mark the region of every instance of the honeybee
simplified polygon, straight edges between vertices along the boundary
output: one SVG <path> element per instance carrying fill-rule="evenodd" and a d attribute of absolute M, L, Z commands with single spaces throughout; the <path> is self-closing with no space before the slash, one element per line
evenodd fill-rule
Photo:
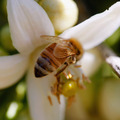
<path fill-rule="evenodd" d="M 47 75 L 55 71 L 56 70 L 58 70 L 59 71 L 55 74 L 58 75 L 65 70 L 66 67 L 71 64 L 74 64 L 82 57 L 83 53 L 83 49 L 80 43 L 76 40 L 71 38 L 72 39 L 64 39 L 60 37 L 52 36 L 47 36 L 45 35 L 40 37 L 42 37 L 42 39 L 52 41 L 52 43 L 47 46 L 40 54 L 40 55 L 37 60 L 35 66 L 35 76 L 38 77 L 42 77 Z"/>

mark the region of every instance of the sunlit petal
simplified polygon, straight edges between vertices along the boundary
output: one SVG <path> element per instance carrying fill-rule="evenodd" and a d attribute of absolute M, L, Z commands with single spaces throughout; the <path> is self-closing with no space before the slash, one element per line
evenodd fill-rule
<path fill-rule="evenodd" d="M 94 47 L 99 44 L 111 35 L 120 25 L 120 2 L 117 2 L 117 3 L 113 5 L 114 6 L 110 7 L 110 9 L 105 11 L 105 12 L 98 14 L 92 17 L 80 24 L 79 24 L 76 26 L 67 30 L 60 35 L 61 37 L 66 38 L 75 38 L 80 41 L 83 45 L 83 46 L 85 49 L 89 49 Z"/>
<path fill-rule="evenodd" d="M 54 29 L 51 22 L 50 21 L 47 15 L 43 9 L 33 0 L 8 0 L 7 3 L 8 19 L 10 27 L 12 40 L 13 40 L 13 43 L 16 49 L 23 54 L 28 54 L 32 52 L 37 46 L 40 46 L 44 44 L 44 42 L 41 38 L 40 40 L 40 35 L 54 35 Z"/>
<path fill-rule="evenodd" d="M 0 57 L 0 89 L 7 87 L 15 83 L 19 80 L 20 80 L 20 79 L 24 74 L 27 68 L 29 61 L 28 63 L 28 58 L 22 56 L 18 54 L 16 55 L 8 56 Z"/>
<path fill-rule="evenodd" d="M 51 93 L 51 86 L 56 80 L 54 76 L 53 75 L 49 75 L 45 77 L 41 78 L 35 78 L 33 72 L 34 74 L 33 69 L 31 69 L 28 74 L 27 81 L 28 85 L 27 83 L 28 91 L 28 97 L 30 108 L 31 115 L 33 120 L 62 120 L 64 119 L 65 107 L 65 101 L 63 96 L 62 95 L 60 99 L 61 103 L 60 105 L 58 102 L 57 97 L 53 96 Z M 51 98 L 52 104 L 54 105 L 51 105 L 49 99 L 48 101 L 48 96 L 52 97 Z"/>

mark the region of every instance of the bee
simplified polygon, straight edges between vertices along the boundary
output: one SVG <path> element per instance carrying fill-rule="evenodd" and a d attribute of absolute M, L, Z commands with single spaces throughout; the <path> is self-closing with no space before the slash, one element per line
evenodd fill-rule
<path fill-rule="evenodd" d="M 58 75 L 65 70 L 65 68 L 71 64 L 74 64 L 82 57 L 83 53 L 83 49 L 81 44 L 76 40 L 71 38 L 72 39 L 64 39 L 60 37 L 52 36 L 47 36 L 45 35 L 40 37 L 45 40 L 52 41 L 52 43 L 50 44 L 45 48 L 43 50 L 40 54 L 40 55 L 37 60 L 35 64 L 34 73 L 35 71 L 35 77 L 42 77 L 47 75 L 55 71 L 56 70 L 58 70 L 59 71 L 55 74 Z"/>

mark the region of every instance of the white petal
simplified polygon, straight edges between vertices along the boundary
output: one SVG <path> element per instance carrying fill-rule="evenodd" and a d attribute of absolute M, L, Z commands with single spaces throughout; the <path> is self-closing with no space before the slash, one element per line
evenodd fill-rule
<path fill-rule="evenodd" d="M 35 48 L 44 44 L 44 40 L 43 42 L 41 38 L 40 40 L 40 35 L 54 35 L 54 29 L 51 22 L 50 21 L 47 15 L 44 10 L 43 10 L 41 6 L 40 6 L 33 0 L 8 0 L 7 3 L 8 17 L 11 33 L 12 38 L 14 46 L 17 50 L 23 54 L 28 54 L 32 52 Z"/>
<path fill-rule="evenodd" d="M 92 49 L 91 51 L 85 53 L 82 59 L 80 61 L 79 60 L 77 64 L 81 64 L 83 66 L 81 67 L 83 71 L 84 71 L 87 76 L 91 76 L 99 67 L 101 64 L 102 60 L 100 54 L 96 49 Z"/>
<path fill-rule="evenodd" d="M 66 38 L 74 38 L 80 41 L 83 45 L 84 49 L 88 49 L 93 48 L 93 47 L 98 45 L 99 44 L 107 38 L 112 34 L 114 33 L 112 32 L 115 32 L 120 25 L 120 2 L 118 2 L 112 6 L 109 10 L 107 10 L 104 12 L 100 14 L 98 14 L 92 17 L 80 24 L 79 24 L 76 26 L 67 30 L 60 35 L 61 37 Z"/>
<path fill-rule="evenodd" d="M 16 55 L 8 56 L 0 57 L 0 89 L 2 89 L 11 85 L 15 83 L 19 80 L 20 80 L 20 79 L 24 74 L 27 68 L 29 61 L 28 63 L 28 58 L 22 56 L 18 54 Z"/>
<path fill-rule="evenodd" d="M 51 86 L 56 79 L 55 78 L 53 75 L 48 75 L 47 77 L 39 78 L 35 78 L 33 73 L 34 73 L 33 69 L 31 69 L 28 74 L 27 82 L 28 88 L 28 97 L 30 108 L 31 115 L 33 120 L 64 120 L 65 106 L 65 101 L 63 96 L 62 95 L 60 99 L 61 103 L 62 104 L 59 104 L 57 98 L 51 94 Z M 52 101 L 53 105 L 51 105 L 48 99 L 48 96 L 50 96 Z"/>

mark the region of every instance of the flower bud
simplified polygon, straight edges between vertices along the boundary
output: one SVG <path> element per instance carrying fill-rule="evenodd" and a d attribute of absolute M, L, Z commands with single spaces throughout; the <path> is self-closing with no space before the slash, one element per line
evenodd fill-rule
<path fill-rule="evenodd" d="M 39 4 L 44 8 L 53 24 L 54 28 L 55 28 L 56 32 L 61 32 L 65 30 L 66 29 L 67 29 L 72 26 L 75 25 L 76 21 L 77 23 L 78 15 L 78 9 L 76 3 L 72 0 L 40 0 L 39 3 Z"/>

